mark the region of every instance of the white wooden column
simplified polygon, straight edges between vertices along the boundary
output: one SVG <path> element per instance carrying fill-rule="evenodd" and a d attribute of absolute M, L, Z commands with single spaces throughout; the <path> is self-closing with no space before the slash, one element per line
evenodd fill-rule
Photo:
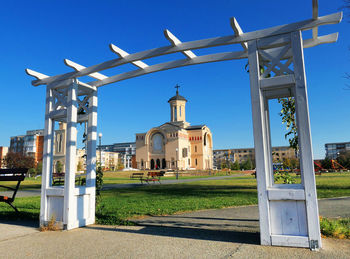
<path fill-rule="evenodd" d="M 40 218 L 40 224 L 41 226 L 45 225 L 48 220 L 48 208 L 47 191 L 47 187 L 49 189 L 52 170 L 53 156 L 53 145 L 54 125 L 53 121 L 50 117 L 50 112 L 52 111 L 53 103 L 53 98 L 52 91 L 48 85 L 46 88 L 46 97 L 45 120 L 44 138 L 43 155 L 42 179 L 41 193 L 41 197 Z"/>
<path fill-rule="evenodd" d="M 309 115 L 309 111 L 307 93 L 307 88 L 304 64 L 304 60 L 302 36 L 300 31 L 291 33 L 295 80 L 295 92 L 296 114 L 298 133 L 298 137 L 300 153 L 300 163 L 302 182 L 304 186 L 306 201 L 307 223 L 310 246 L 311 249 L 317 249 L 322 247 L 320 233 L 319 217 L 315 178 L 313 160 L 312 144 L 311 135 Z"/>
<path fill-rule="evenodd" d="M 269 161 L 271 154 L 269 154 L 269 150 L 268 124 L 267 126 L 265 116 L 267 109 L 260 86 L 260 77 L 259 58 L 256 39 L 248 42 L 248 59 L 249 63 L 250 85 L 251 92 L 252 112 L 253 121 L 254 143 L 255 148 L 256 168 L 257 187 L 258 195 L 259 209 L 260 231 L 261 245 L 271 245 L 270 230 L 269 202 L 267 195 L 267 186 L 270 185 L 269 166 Z"/>
<path fill-rule="evenodd" d="M 90 201 L 89 214 L 87 224 L 93 224 L 95 221 L 95 200 L 96 178 L 96 152 L 97 130 L 97 107 L 98 103 L 97 90 L 90 95 L 89 101 L 88 119 L 87 150 L 86 165 L 87 171 L 87 175 L 86 188 L 91 188 L 90 197 Z"/>
<path fill-rule="evenodd" d="M 66 145 L 66 165 L 64 192 L 64 205 L 63 220 L 64 228 L 68 230 L 74 227 L 74 220 L 77 216 L 73 215 L 77 213 L 77 205 L 74 199 L 75 179 L 76 169 L 76 156 L 77 134 L 76 123 L 77 125 L 77 86 L 76 79 L 73 79 L 71 84 L 68 88 L 67 105 L 67 122 Z"/>

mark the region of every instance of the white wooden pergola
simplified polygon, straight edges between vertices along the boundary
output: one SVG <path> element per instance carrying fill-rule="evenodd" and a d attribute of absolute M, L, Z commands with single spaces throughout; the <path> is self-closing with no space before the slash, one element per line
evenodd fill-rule
<path fill-rule="evenodd" d="M 321 247 L 318 208 L 314 172 L 303 49 L 326 43 L 336 42 L 339 33 L 318 36 L 318 26 L 340 23 L 342 16 L 342 12 L 318 17 L 318 0 L 313 0 L 313 14 L 311 19 L 251 32 L 244 33 L 235 18 L 231 18 L 232 35 L 218 37 L 186 42 L 182 42 L 168 30 L 163 31 L 171 45 L 129 54 L 111 43 L 110 49 L 120 57 L 87 67 L 66 59 L 64 63 L 75 71 L 51 77 L 26 68 L 26 74 L 37 78 L 31 83 L 35 86 L 46 85 L 46 100 L 44 150 L 41 199 L 40 224 L 44 225 L 54 216 L 67 230 L 95 223 L 95 184 L 97 124 L 97 90 L 102 86 L 147 74 L 174 68 L 205 63 L 248 58 L 249 66 L 251 94 L 258 191 L 261 245 L 308 247 L 314 250 Z M 268 99 L 295 97 L 300 153 L 301 184 L 284 185 L 274 184 L 270 135 Z M 67 123 L 66 144 L 66 171 L 64 188 L 52 186 L 54 121 L 62 121 Z M 77 126 L 81 122 L 88 122 L 87 151 L 87 179 L 86 186 L 75 187 Z M 227 52 L 198 56 L 192 50 L 240 43 L 242 51 Z M 143 60 L 180 51 L 186 58 L 148 66 Z M 135 66 L 134 70 L 108 77 L 99 72 L 129 63 Z M 302 31 L 312 30 L 312 38 L 302 39 Z M 95 80 L 85 83 L 77 79 L 83 76 L 89 76 Z M 81 116 L 77 114 L 78 109 L 84 109 L 87 113 Z"/>

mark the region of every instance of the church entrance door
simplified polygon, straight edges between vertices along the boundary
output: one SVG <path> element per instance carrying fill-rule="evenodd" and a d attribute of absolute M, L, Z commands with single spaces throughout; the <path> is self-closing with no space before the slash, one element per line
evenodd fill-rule
<path fill-rule="evenodd" d="M 155 167 L 155 163 L 153 159 L 151 159 L 151 169 L 152 171 Z"/>
<path fill-rule="evenodd" d="M 165 169 L 166 167 L 166 161 L 163 157 L 162 162 L 162 169 Z"/>
<path fill-rule="evenodd" d="M 156 162 L 156 169 L 160 169 L 160 159 L 157 159 Z"/>

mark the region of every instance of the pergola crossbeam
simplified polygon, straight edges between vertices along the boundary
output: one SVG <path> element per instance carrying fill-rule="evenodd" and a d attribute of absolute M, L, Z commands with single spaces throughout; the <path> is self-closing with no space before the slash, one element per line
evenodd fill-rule
<path fill-rule="evenodd" d="M 91 82 L 89 84 L 96 87 L 101 87 L 101 86 L 113 83 L 132 78 L 152 73 L 171 69 L 181 67 L 206 63 L 221 61 L 247 58 L 247 51 L 239 51 L 237 52 L 230 52 L 213 54 L 200 56 L 196 57 L 192 59 L 184 59 L 166 62 L 150 66 L 148 68 L 141 70 L 135 70 L 112 76 L 104 80 L 97 81 Z"/>
<path fill-rule="evenodd" d="M 115 53 L 121 57 L 119 58 L 123 58 L 129 55 L 131 55 L 130 54 L 123 50 L 113 44 L 110 44 L 110 49 Z M 139 68 L 143 69 L 147 67 L 148 67 L 148 65 L 142 61 L 138 60 L 136 61 L 132 61 L 131 63 Z"/>
<path fill-rule="evenodd" d="M 318 16 L 318 0 L 312 0 L 313 11 L 312 18 L 315 20 L 317 20 Z M 313 38 L 316 39 L 318 36 L 318 26 L 317 26 L 313 28 L 312 31 Z"/>
<path fill-rule="evenodd" d="M 121 58 L 111 60 L 95 65 L 86 68 L 79 71 L 71 72 L 64 74 L 53 76 L 32 81 L 33 86 L 44 84 L 48 84 L 55 81 L 59 81 L 67 79 L 76 78 L 125 64 L 150 58 L 189 50 L 213 47 L 224 45 L 237 44 L 253 40 L 278 35 L 292 32 L 298 30 L 308 30 L 321 25 L 331 24 L 335 24 L 340 22 L 342 18 L 342 12 L 338 12 L 330 15 L 319 17 L 315 20 L 311 19 L 303 21 L 256 31 L 244 33 L 238 36 L 231 35 L 200 40 L 185 42 L 175 46 L 166 46 L 149 50 L 143 51 L 125 56 Z"/>
<path fill-rule="evenodd" d="M 66 59 L 64 59 L 64 63 L 68 66 L 71 67 L 77 71 L 79 71 L 86 68 L 86 67 L 76 63 L 70 60 Z M 87 75 L 95 79 L 102 80 L 108 78 L 108 77 L 100 73 L 96 72 Z"/>
<path fill-rule="evenodd" d="M 25 72 L 29 75 L 34 77 L 38 79 L 36 80 L 41 80 L 47 78 L 48 78 L 50 77 L 46 75 L 35 71 L 30 69 L 25 69 Z"/>
<path fill-rule="evenodd" d="M 234 31 L 235 34 L 234 35 L 238 37 L 239 35 L 243 34 L 243 32 L 235 17 L 231 17 L 230 22 L 231 26 Z M 248 46 L 246 42 L 242 42 L 241 44 L 244 49 L 247 50 L 248 48 Z"/>
<path fill-rule="evenodd" d="M 163 31 L 165 36 L 170 42 L 173 46 L 176 46 L 182 43 L 179 39 L 168 30 L 167 29 Z M 187 51 L 181 51 L 184 55 L 190 59 L 191 59 L 197 56 L 190 50 L 185 50 Z"/>

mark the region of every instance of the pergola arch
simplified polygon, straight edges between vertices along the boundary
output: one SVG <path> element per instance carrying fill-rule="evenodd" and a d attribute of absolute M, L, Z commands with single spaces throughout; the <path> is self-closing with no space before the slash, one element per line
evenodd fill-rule
<path fill-rule="evenodd" d="M 318 26 L 340 23 L 342 16 L 342 12 L 318 17 L 318 0 L 313 0 L 313 11 L 312 18 L 307 20 L 256 31 L 244 33 L 235 18 L 231 18 L 230 23 L 234 33 L 231 35 L 186 42 L 182 42 L 167 30 L 163 32 L 171 45 L 131 54 L 129 54 L 111 43 L 110 49 L 120 57 L 87 67 L 66 59 L 65 64 L 75 70 L 65 74 L 50 76 L 28 69 L 25 72 L 37 79 L 31 82 L 34 86 L 46 85 L 46 101 L 43 168 L 40 224 L 46 224 L 52 215 L 56 215 L 56 219 L 62 222 L 66 230 L 95 223 L 95 184 L 97 121 L 97 89 L 102 86 L 139 76 L 174 68 L 205 63 L 248 58 L 250 79 L 257 175 L 261 244 L 304 247 L 318 249 L 321 245 L 312 152 L 303 49 L 326 43 L 331 43 L 337 41 L 338 33 L 318 36 Z M 301 155 L 300 155 L 302 184 L 283 186 L 274 184 L 272 166 L 268 100 L 272 98 L 291 97 L 296 99 L 296 115 Z M 67 122 L 66 156 L 66 172 L 64 189 L 52 187 L 50 181 L 52 171 L 53 121 Z M 87 153 L 87 180 L 86 187 L 74 187 L 76 140 L 76 124 L 80 122 L 88 122 Z M 193 52 L 197 49 L 207 48 L 233 44 L 240 44 L 243 50 L 198 56 Z M 186 58 L 170 61 L 149 66 L 144 60 L 154 57 L 181 52 Z M 99 72 L 124 64 L 131 64 L 135 66 L 134 70 L 108 77 Z M 303 30 L 312 30 L 312 38 L 302 39 Z M 90 76 L 94 81 L 84 83 L 77 79 L 83 76 Z M 77 114 L 77 111 L 83 109 L 86 114 Z M 265 68 L 263 73 L 261 67 Z"/>

